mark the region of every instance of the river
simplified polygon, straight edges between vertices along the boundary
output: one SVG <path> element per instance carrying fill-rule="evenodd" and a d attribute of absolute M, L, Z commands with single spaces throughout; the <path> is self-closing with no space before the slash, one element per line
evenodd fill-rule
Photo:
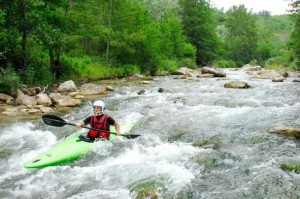
<path fill-rule="evenodd" d="M 124 138 L 117 139 L 111 142 L 98 142 L 88 154 L 74 162 L 42 169 L 25 169 L 23 164 L 70 135 L 84 129 L 77 129 L 72 126 L 56 127 L 46 126 L 41 120 L 15 121 L 9 124 L 1 124 L 0 135 L 0 198 L 29 198 L 78 199 L 82 198 L 127 199 L 140 197 L 139 189 L 156 193 L 158 198 L 227 199 L 256 198 L 300 198 L 300 174 L 284 171 L 279 166 L 286 161 L 300 163 L 299 140 L 267 133 L 269 128 L 291 126 L 300 128 L 300 85 L 289 78 L 283 82 L 274 82 L 264 79 L 251 79 L 249 75 L 242 71 L 226 70 L 227 78 L 177 80 L 171 76 L 157 77 L 148 85 L 129 82 L 112 83 L 116 90 L 101 98 L 107 105 L 106 112 L 120 123 L 124 123 L 134 120 L 138 121 L 130 133 L 142 135 L 132 140 Z M 69 122 L 75 122 L 93 113 L 87 99 L 81 107 L 74 108 L 72 112 L 62 117 Z M 224 88 L 224 84 L 233 80 L 247 81 L 252 86 L 248 89 L 232 89 Z M 144 94 L 138 95 L 140 90 L 145 90 Z M 164 92 L 157 92 L 160 87 Z"/>

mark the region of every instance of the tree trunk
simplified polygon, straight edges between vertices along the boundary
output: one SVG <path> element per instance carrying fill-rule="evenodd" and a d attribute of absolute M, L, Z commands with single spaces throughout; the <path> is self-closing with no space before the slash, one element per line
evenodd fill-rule
<path fill-rule="evenodd" d="M 56 79 L 58 79 L 62 76 L 63 72 L 60 61 L 60 53 L 55 53 L 57 54 L 56 56 L 53 50 L 54 49 L 49 49 L 49 53 L 50 63 L 51 70 L 54 75 L 55 80 Z"/>

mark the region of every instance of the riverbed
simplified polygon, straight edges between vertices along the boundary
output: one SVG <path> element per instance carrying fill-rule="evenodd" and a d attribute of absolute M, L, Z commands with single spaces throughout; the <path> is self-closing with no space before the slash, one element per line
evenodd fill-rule
<path fill-rule="evenodd" d="M 142 135 L 135 139 L 120 138 L 110 142 L 98 142 L 88 154 L 72 163 L 40 169 L 25 169 L 23 164 L 61 141 L 66 137 L 83 130 L 72 126 L 56 127 L 47 126 L 39 119 L 24 121 L 13 119 L 9 123 L 1 124 L 0 135 L 0 198 L 42 198 L 71 199 L 88 198 L 127 199 L 140 197 L 141 191 L 154 194 L 161 198 L 196 198 L 210 199 L 220 198 L 224 199 L 259 198 L 300 198 L 300 174 L 284 171 L 279 166 L 286 161 L 300 163 L 299 140 L 268 133 L 268 129 L 276 127 L 300 127 L 300 87 L 298 82 L 294 82 L 289 77 L 283 82 L 273 82 L 269 79 L 253 79 L 247 72 L 228 69 L 226 78 L 191 78 L 183 80 L 176 79 L 172 76 L 156 77 L 148 84 L 138 84 L 134 82 L 112 82 L 116 90 L 100 98 L 107 103 L 106 112 L 121 124 L 138 121 L 130 133 Z M 71 112 L 61 117 L 67 121 L 73 123 L 92 114 L 92 108 L 87 99 L 81 107 L 74 108 Z M 224 84 L 234 80 L 245 81 L 252 87 L 248 89 L 232 89 L 224 88 Z"/>

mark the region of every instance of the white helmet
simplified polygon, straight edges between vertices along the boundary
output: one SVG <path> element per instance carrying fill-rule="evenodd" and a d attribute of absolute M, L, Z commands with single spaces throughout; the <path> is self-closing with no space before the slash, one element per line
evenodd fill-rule
<path fill-rule="evenodd" d="M 105 103 L 101 100 L 96 100 L 93 104 L 93 110 L 95 115 L 102 115 L 105 108 Z M 101 112 L 96 112 L 95 109 L 95 107 L 100 107 L 103 108 L 99 111 Z"/>

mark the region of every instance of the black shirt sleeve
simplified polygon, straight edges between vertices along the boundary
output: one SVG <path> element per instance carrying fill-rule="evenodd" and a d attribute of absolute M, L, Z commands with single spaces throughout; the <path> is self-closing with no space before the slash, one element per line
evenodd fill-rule
<path fill-rule="evenodd" d="M 90 124 L 91 116 L 88 117 L 83 121 L 85 125 Z"/>
<path fill-rule="evenodd" d="M 115 121 L 112 117 L 108 116 L 107 120 L 107 124 L 110 125 L 114 125 L 115 123 Z"/>

